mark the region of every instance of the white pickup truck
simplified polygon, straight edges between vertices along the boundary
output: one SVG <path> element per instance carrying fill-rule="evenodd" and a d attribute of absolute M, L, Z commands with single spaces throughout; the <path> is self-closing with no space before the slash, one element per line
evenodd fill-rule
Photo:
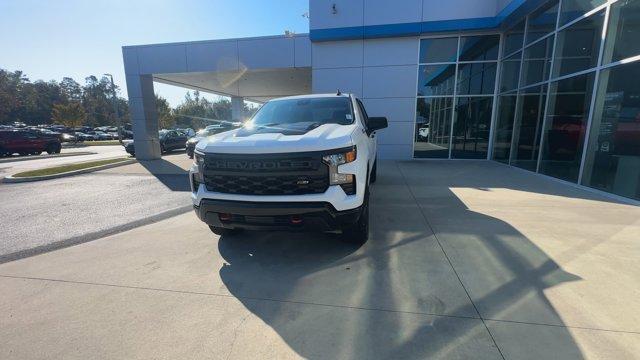
<path fill-rule="evenodd" d="M 368 117 L 361 101 L 352 94 L 319 94 L 281 98 L 267 101 L 243 127 L 211 136 L 197 143 L 194 153 L 194 163 L 190 171 L 193 206 L 199 218 L 207 224 L 215 234 L 222 235 L 243 229 L 260 230 L 294 230 L 341 231 L 347 240 L 361 243 L 367 241 L 369 222 L 368 216 L 370 184 L 376 180 L 376 131 L 387 127 L 387 119 L 383 117 Z"/>

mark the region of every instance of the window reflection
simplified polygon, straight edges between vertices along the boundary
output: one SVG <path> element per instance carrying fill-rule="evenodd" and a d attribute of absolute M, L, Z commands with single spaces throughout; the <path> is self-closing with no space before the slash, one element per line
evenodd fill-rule
<path fill-rule="evenodd" d="M 498 51 L 500 36 L 498 35 L 489 35 L 485 36 L 475 36 L 461 37 L 460 44 L 460 54 L 459 61 L 476 61 L 497 60 L 498 56 Z"/>
<path fill-rule="evenodd" d="M 594 74 L 590 73 L 578 76 L 555 82 L 550 85 L 549 104 L 547 112 L 545 128 L 543 132 L 544 140 L 544 145 L 540 170 L 542 173 L 569 181 L 577 182 L 582 153 L 583 142 L 590 104 Z"/>
<path fill-rule="evenodd" d="M 494 138 L 493 159 L 501 162 L 508 163 L 511 146 L 514 118 L 517 98 L 516 93 L 511 93 L 513 94 L 501 95 L 498 100 L 498 117 L 496 123 Z"/>
<path fill-rule="evenodd" d="M 453 97 L 442 97 L 440 98 L 418 98 L 416 109 L 416 120 L 414 140 L 414 157 L 423 158 L 448 158 L 449 154 L 449 147 Z"/>
<path fill-rule="evenodd" d="M 597 95 L 585 165 L 583 184 L 589 186 L 640 200 L 640 81 L 640 63 L 637 62 L 623 65 L 602 71 L 600 75 L 600 83 Z"/>
<path fill-rule="evenodd" d="M 459 97 L 457 101 L 455 121 L 453 126 L 452 153 L 452 158 L 475 159 L 487 158 L 489 132 L 490 130 L 493 97 Z"/>
<path fill-rule="evenodd" d="M 558 9 L 558 1 L 552 1 L 541 8 L 530 16 L 527 28 L 527 34 L 526 43 L 528 44 L 544 36 L 554 30 L 556 25 Z"/>
<path fill-rule="evenodd" d="M 602 29 L 605 11 L 601 11 L 593 15 L 580 21 L 557 33 L 556 47 L 556 51 L 553 70 L 553 77 L 561 76 L 585 70 L 596 66 L 599 54 L 601 39 Z"/>
<path fill-rule="evenodd" d="M 540 139 L 547 90 L 546 86 L 537 86 L 523 90 L 519 96 L 515 122 L 514 127 L 514 146 L 511 156 L 511 164 L 532 171 L 536 171 L 539 151 Z"/>
<path fill-rule="evenodd" d="M 504 47 L 503 56 L 508 55 L 522 48 L 523 47 L 524 33 L 524 29 L 525 25 L 524 21 L 522 21 L 506 32 L 504 38 Z"/>
<path fill-rule="evenodd" d="M 605 3 L 607 0 L 563 0 L 562 3 L 560 17 L 560 26 L 564 25 L 588 12 L 593 9 Z"/>
<path fill-rule="evenodd" d="M 549 76 L 550 65 L 552 54 L 553 37 L 549 37 L 525 49 L 523 66 L 522 71 L 523 80 L 522 82 L 522 86 L 526 86 L 548 80 Z"/>
<path fill-rule="evenodd" d="M 603 63 L 608 63 L 617 61 L 640 54 L 640 1 L 636 0 L 621 0 L 611 5 L 609 22 L 603 61 Z"/>
<path fill-rule="evenodd" d="M 457 90 L 458 94 L 493 94 L 495 87 L 495 80 L 497 63 L 493 62 L 488 63 L 474 63 L 460 64 L 458 70 L 458 79 Z"/>
<path fill-rule="evenodd" d="M 450 62 L 455 62 L 457 57 L 458 37 L 453 37 L 451 38 L 421 39 L 420 43 L 420 63 Z"/>
<path fill-rule="evenodd" d="M 500 92 L 505 92 L 516 89 L 518 86 L 518 82 L 520 71 L 520 66 L 522 55 L 521 51 L 503 60 L 501 69 L 500 84 Z"/>
<path fill-rule="evenodd" d="M 417 93 L 418 96 L 449 95 L 453 95 L 454 89 L 454 80 L 456 65 L 454 64 L 446 64 L 442 65 L 423 65 L 419 66 L 418 86 Z"/>

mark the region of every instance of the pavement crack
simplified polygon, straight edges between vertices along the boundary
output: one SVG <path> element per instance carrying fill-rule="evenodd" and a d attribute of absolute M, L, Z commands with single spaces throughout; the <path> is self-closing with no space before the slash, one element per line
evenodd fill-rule
<path fill-rule="evenodd" d="M 228 359 L 230 358 L 233 352 L 237 338 L 239 329 L 240 329 L 250 315 L 252 313 L 248 312 L 247 313 L 236 326 L 233 332 L 233 337 L 231 342 L 230 349 L 226 357 L 224 358 Z"/>
<path fill-rule="evenodd" d="M 280 303 L 287 304 L 313 306 L 352 310 L 379 312 L 425 316 L 429 316 L 445 318 L 451 318 L 465 320 L 489 321 L 507 323 L 515 323 L 538 326 L 546 326 L 573 329 L 595 331 L 621 333 L 640 335 L 640 331 L 634 331 L 598 328 L 552 324 L 545 323 L 525 322 L 511 320 L 483 318 L 459 315 L 413 311 L 390 309 L 365 307 L 346 305 L 320 303 L 280 299 L 245 296 L 238 296 L 227 294 L 168 289 L 159 288 L 124 285 L 69 280 L 34 277 L 7 275 L 0 274 L 0 278 L 55 282 L 61 283 L 94 286 L 100 286 L 127 289 L 163 292 L 170 293 L 228 298 L 232 299 L 256 301 Z"/>

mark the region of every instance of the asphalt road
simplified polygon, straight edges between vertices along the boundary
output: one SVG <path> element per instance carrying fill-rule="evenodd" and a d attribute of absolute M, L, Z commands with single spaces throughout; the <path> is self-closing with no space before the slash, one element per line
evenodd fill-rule
<path fill-rule="evenodd" d="M 33 248 L 55 246 L 61 242 L 81 242 L 94 239 L 148 222 L 189 210 L 190 204 L 187 173 L 155 175 L 140 171 L 126 171 L 127 166 L 111 170 L 47 181 L 16 184 L 0 184 L 0 217 L 2 224 L 2 231 L 0 235 L 0 262 L 7 259 L 7 255 Z M 111 151 L 103 151 L 101 155 L 111 154 Z M 182 158 L 184 154 L 170 155 Z"/>
<path fill-rule="evenodd" d="M 8 162 L 0 163 L 0 178 L 6 176 L 20 172 L 37 169 L 45 167 L 49 167 L 84 161 L 97 160 L 128 155 L 122 146 L 116 145 L 112 146 L 92 146 L 73 148 L 63 148 L 61 153 L 84 152 L 93 152 L 97 154 L 54 158 L 48 158 Z"/>

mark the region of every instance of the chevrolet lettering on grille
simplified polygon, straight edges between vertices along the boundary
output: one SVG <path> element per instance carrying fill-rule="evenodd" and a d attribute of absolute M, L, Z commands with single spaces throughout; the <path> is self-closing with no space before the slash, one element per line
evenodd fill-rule
<path fill-rule="evenodd" d="M 208 169 L 219 169 L 242 170 L 274 170 L 297 169 L 305 169 L 311 167 L 311 163 L 309 161 L 297 160 L 269 161 L 244 161 L 222 160 L 217 160 L 207 165 Z"/>

